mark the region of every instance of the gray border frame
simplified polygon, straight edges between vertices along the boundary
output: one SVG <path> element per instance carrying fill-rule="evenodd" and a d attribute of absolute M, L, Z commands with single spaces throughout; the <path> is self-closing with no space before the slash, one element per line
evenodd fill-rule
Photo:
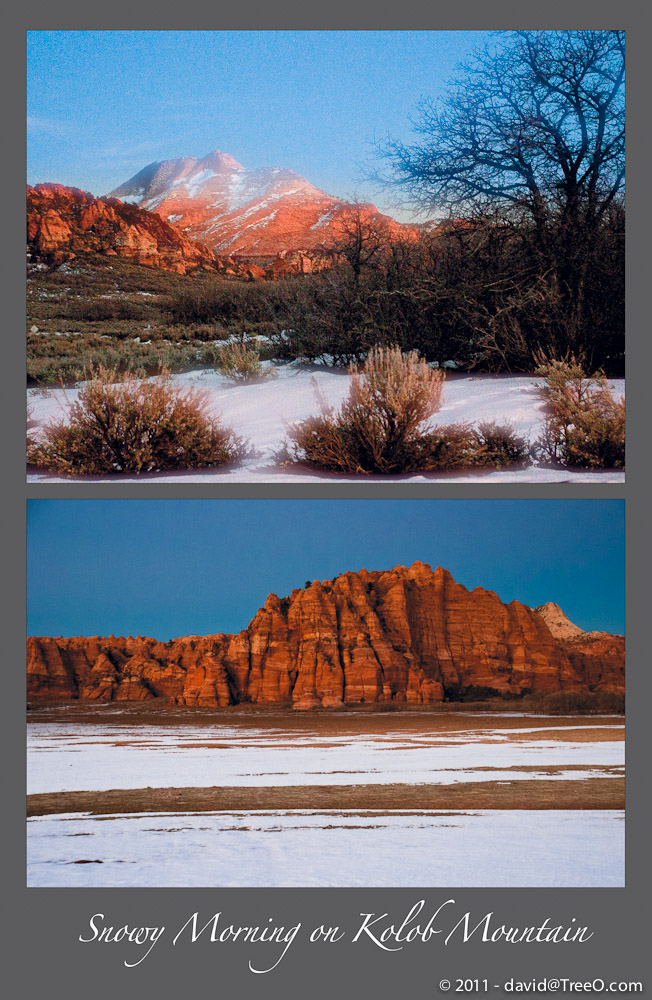
<path fill-rule="evenodd" d="M 647 664 L 647 567 L 643 552 L 650 531 L 647 523 L 644 371 L 650 352 L 643 333 L 647 302 L 643 265 L 650 234 L 642 213 L 648 205 L 645 109 L 648 30 L 637 4 L 551 0 L 541 12 L 510 0 L 499 0 L 489 8 L 474 0 L 457 9 L 438 10 L 419 0 L 390 9 L 366 0 L 352 7 L 338 0 L 316 9 L 304 3 L 248 4 L 246 10 L 162 2 L 137 8 L 117 0 L 105 11 L 71 0 L 62 7 L 34 0 L 26 11 L 10 10 L 5 27 L 8 47 L 3 64 L 11 139 L 6 148 L 3 267 L 10 307 L 5 350 L 10 356 L 5 422 L 6 477 L 3 501 L 7 586 L 8 683 L 2 706 L 9 765 L 23 753 L 24 561 L 25 497 L 293 497 L 297 499 L 355 497 L 627 498 L 628 672 L 627 888 L 623 889 L 408 890 L 358 889 L 149 889 L 24 889 L 24 768 L 12 766 L 8 778 L 6 883 L 11 926 L 8 953 L 15 977 L 12 995 L 32 997 L 52 988 L 72 998 L 138 997 L 144 990 L 165 999 L 193 990 L 231 997 L 351 997 L 363 990 L 379 998 L 407 995 L 440 996 L 439 979 L 488 978 L 491 984 L 514 978 L 569 977 L 576 980 L 646 981 L 649 807 L 645 793 L 647 728 L 645 710 L 650 691 Z M 628 223 L 628 341 L 629 453 L 631 457 L 626 486 L 456 486 L 452 484 L 350 486 L 216 486 L 25 485 L 22 381 L 12 376 L 23 367 L 24 270 L 21 252 L 24 221 L 22 198 L 12 196 L 23 185 L 15 149 L 25 149 L 22 91 L 25 28 L 185 28 L 264 29 L 387 28 L 614 27 L 614 23 L 629 29 L 630 204 L 635 206 Z M 180 944 L 173 949 L 165 938 L 138 968 L 125 969 L 123 946 L 79 945 L 92 913 L 104 912 L 110 924 L 160 924 L 178 929 L 196 909 L 207 919 L 220 909 L 229 922 L 303 922 L 302 931 L 322 923 L 352 930 L 360 924 L 360 912 L 387 912 L 398 921 L 419 898 L 426 898 L 428 912 L 452 897 L 460 916 L 468 910 L 478 920 L 492 910 L 498 923 L 533 925 L 550 915 L 552 922 L 568 925 L 573 917 L 594 929 L 594 937 L 583 945 L 483 944 L 479 941 L 414 943 L 395 953 L 384 953 L 368 941 L 351 946 L 350 935 L 335 945 L 308 945 L 298 937 L 281 964 L 268 975 L 253 975 L 247 968 L 248 959 L 266 954 L 241 945 Z"/>

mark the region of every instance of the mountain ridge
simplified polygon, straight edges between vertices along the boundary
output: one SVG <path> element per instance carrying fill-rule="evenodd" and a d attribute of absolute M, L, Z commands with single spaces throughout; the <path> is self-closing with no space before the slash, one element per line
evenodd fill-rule
<path fill-rule="evenodd" d="M 455 700 L 465 693 L 476 692 L 479 698 L 517 696 L 529 692 L 624 692 L 624 638 L 603 633 L 587 633 L 567 639 L 554 637 L 542 615 L 516 600 L 505 605 L 494 593 L 477 586 L 472 592 L 455 582 L 448 570 L 418 562 L 409 567 L 344 573 L 331 580 L 315 581 L 283 598 L 270 593 L 245 630 L 233 635 L 188 636 L 163 642 L 145 637 L 31 637 L 28 641 L 28 698 L 32 701 L 142 701 L 157 697 L 176 705 L 233 705 L 245 702 L 292 706 L 296 709 L 329 708 L 367 703 L 405 706 Z"/>
<path fill-rule="evenodd" d="M 414 234 L 415 228 L 395 221 L 368 202 L 356 205 L 326 193 L 289 168 L 269 167 L 250 169 L 218 149 L 202 157 L 186 156 L 171 160 L 155 161 L 112 190 L 109 195 L 158 213 L 168 222 L 189 238 L 203 242 L 216 253 L 247 257 L 272 257 L 293 251 L 316 252 L 335 246 L 345 230 L 353 213 L 359 213 L 366 224 L 384 228 L 390 237 Z"/>

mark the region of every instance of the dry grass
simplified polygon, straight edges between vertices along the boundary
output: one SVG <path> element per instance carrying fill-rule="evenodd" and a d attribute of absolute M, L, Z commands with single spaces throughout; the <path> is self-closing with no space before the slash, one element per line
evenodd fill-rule
<path fill-rule="evenodd" d="M 272 369 L 266 369 L 262 368 L 260 348 L 256 343 L 235 341 L 219 346 L 215 352 L 215 367 L 224 375 L 233 381 L 245 384 L 269 379 L 276 376 L 276 372 Z"/>
<path fill-rule="evenodd" d="M 263 787 L 153 788 L 123 790 L 44 793 L 27 796 L 27 816 L 63 813 L 88 812 L 94 815 L 151 812 L 313 809 L 381 810 L 420 809 L 623 809 L 625 800 L 625 778 L 608 777 L 577 780 L 520 779 L 512 782 L 473 782 L 448 785 L 410 785 L 406 784 Z"/>

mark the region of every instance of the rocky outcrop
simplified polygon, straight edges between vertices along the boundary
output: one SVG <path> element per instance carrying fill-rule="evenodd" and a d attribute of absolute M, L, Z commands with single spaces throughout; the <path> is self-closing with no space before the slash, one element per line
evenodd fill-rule
<path fill-rule="evenodd" d="M 504 605 L 495 593 L 478 588 L 470 591 L 455 582 L 449 572 L 417 562 L 408 568 L 399 566 L 390 571 L 346 573 L 332 580 L 316 581 L 282 599 L 271 593 L 246 629 L 238 634 L 180 638 L 166 642 L 140 637 L 29 638 L 28 643 L 28 699 L 34 701 L 98 700 L 103 701 L 161 699 L 179 705 L 226 706 L 243 702 L 286 705 L 301 709 L 370 703 L 408 705 L 435 703 L 469 694 L 479 698 L 533 692 L 624 691 L 624 638 L 600 633 L 583 633 L 566 638 L 555 637 L 542 614 L 516 601 Z"/>
<path fill-rule="evenodd" d="M 570 620 L 557 603 L 549 602 L 534 609 L 546 622 L 553 636 L 560 639 L 573 638 L 585 634 L 582 629 L 570 621 Z"/>
<path fill-rule="evenodd" d="M 98 199 L 86 192 L 56 184 L 41 184 L 27 188 L 27 249 L 30 262 L 58 265 L 74 259 L 79 255 L 91 253 L 124 258 L 143 265 L 153 266 L 182 274 L 202 268 L 213 270 L 226 269 L 208 248 L 190 240 L 154 213 L 142 210 L 131 204 L 125 204 L 114 198 Z"/>
<path fill-rule="evenodd" d="M 272 279 L 277 279 L 292 274 L 310 274 L 329 269 L 338 259 L 337 254 L 325 252 L 325 247 L 317 250 L 308 251 L 298 250 L 286 250 L 280 251 L 264 270 L 265 276 Z"/>
<path fill-rule="evenodd" d="M 216 253 L 266 259 L 274 277 L 287 273 L 306 273 L 315 269 L 314 251 L 335 246 L 350 229 L 352 214 L 360 217 L 365 224 L 382 227 L 389 236 L 417 234 L 415 228 L 398 223 L 370 204 L 355 206 L 320 190 L 290 169 L 275 168 L 247 169 L 228 154 L 215 150 L 202 158 L 192 156 L 152 163 L 114 190 L 111 195 L 155 212 L 191 239 L 202 241 Z"/>
<path fill-rule="evenodd" d="M 624 692 L 624 675 L 625 641 L 624 637 L 601 632 L 589 632 L 565 641 L 564 648 L 574 671 L 581 679 L 584 690 L 618 693 Z"/>
<path fill-rule="evenodd" d="M 561 608 L 555 603 L 549 602 L 534 609 L 545 621 L 552 635 L 561 642 L 574 671 L 581 680 L 585 690 L 619 693 L 624 691 L 624 672 L 625 642 L 624 637 L 598 631 L 586 632 L 570 621 Z"/>

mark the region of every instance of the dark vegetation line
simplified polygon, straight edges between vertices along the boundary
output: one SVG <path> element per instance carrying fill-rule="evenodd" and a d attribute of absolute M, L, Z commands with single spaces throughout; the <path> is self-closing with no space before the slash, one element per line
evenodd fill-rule
<path fill-rule="evenodd" d="M 343 705 L 337 709 L 320 707 L 301 712 L 301 716 L 340 717 L 359 714 L 416 713 L 442 714 L 459 712 L 462 704 L 464 711 L 489 715 L 514 712 L 538 715 L 558 716 L 625 715 L 625 695 L 619 692 L 603 691 L 536 693 L 526 690 L 520 694 L 503 694 L 491 687 L 472 685 L 448 685 L 445 690 L 445 701 L 422 704 L 402 702 L 359 702 Z M 134 709 L 139 713 L 152 713 L 158 718 L 179 710 L 177 706 L 154 694 L 153 698 L 143 702 L 114 701 L 101 703 L 96 711 L 97 716 L 106 711 L 114 723 L 121 722 L 120 715 L 127 712 L 127 722 Z M 27 702 L 28 721 L 43 721 L 43 713 L 63 711 L 67 716 L 72 712 L 77 719 L 91 704 L 73 697 L 67 702 L 42 699 Z M 269 712 L 296 715 L 291 702 L 279 703 L 257 703 L 242 701 L 228 706 L 227 713 L 235 717 L 263 715 Z M 199 720 L 210 717 L 212 709 L 191 705 L 181 708 L 182 715 Z"/>
<path fill-rule="evenodd" d="M 533 372 L 541 352 L 557 359 L 576 354 L 590 371 L 601 369 L 611 376 L 624 374 L 624 209 L 614 209 L 597 236 L 585 278 L 583 319 L 569 330 L 567 301 L 553 273 L 540 274 L 531 232 L 507 220 L 471 219 L 406 243 L 391 241 L 357 277 L 346 257 L 328 271 L 269 282 L 239 282 L 202 274 L 179 276 L 129 263 L 90 258 L 53 272 L 33 271 L 28 278 L 27 341 L 27 383 L 48 385 L 77 380 L 91 363 L 133 372 L 144 369 L 149 375 L 163 366 L 178 371 L 211 366 L 220 358 L 220 342 L 229 338 L 260 337 L 261 357 L 285 363 L 296 359 L 340 365 L 361 360 L 375 344 L 417 351 L 426 361 L 468 372 Z M 371 231 L 364 237 L 374 241 L 383 235 Z"/>

